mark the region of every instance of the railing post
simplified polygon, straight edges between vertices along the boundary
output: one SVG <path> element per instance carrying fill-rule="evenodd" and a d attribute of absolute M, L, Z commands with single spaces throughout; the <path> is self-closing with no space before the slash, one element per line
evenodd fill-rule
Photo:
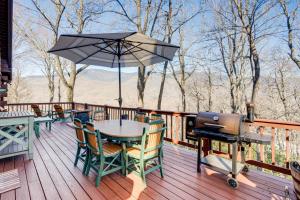
<path fill-rule="evenodd" d="M 264 145 L 260 144 L 260 161 L 263 162 L 264 162 L 265 158 L 264 160 Z M 260 135 L 263 135 L 264 131 L 264 127 L 260 126 L 262 127 L 259 127 L 259 131 Z"/>
<path fill-rule="evenodd" d="M 272 165 L 275 165 L 275 129 L 276 128 L 272 127 L 271 132 L 272 139 L 271 144 L 271 155 Z"/>
<path fill-rule="evenodd" d="M 73 102 L 71 103 L 72 109 L 73 110 L 75 110 L 75 103 Z"/>
<path fill-rule="evenodd" d="M 107 105 L 104 105 L 104 108 L 105 120 L 109 120 L 110 116 L 109 118 L 108 107 Z"/>
<path fill-rule="evenodd" d="M 285 131 L 286 145 L 286 168 L 289 168 L 289 161 L 290 153 L 289 150 L 290 152 L 289 139 L 289 131 L 287 128 Z"/>

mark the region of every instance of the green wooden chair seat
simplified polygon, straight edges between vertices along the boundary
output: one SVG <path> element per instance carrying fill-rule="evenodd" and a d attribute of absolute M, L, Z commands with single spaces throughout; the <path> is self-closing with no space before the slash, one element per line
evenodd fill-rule
<path fill-rule="evenodd" d="M 83 130 L 83 126 L 80 120 L 75 118 L 74 120 L 74 124 L 73 126 L 75 130 L 76 136 L 77 146 L 77 150 L 75 158 L 74 166 L 77 166 L 79 160 L 83 161 L 84 163 L 83 171 L 82 173 L 84 174 L 86 170 L 87 165 L 87 161 L 89 150 L 88 152 L 87 144 L 85 140 L 85 138 Z"/>
<path fill-rule="evenodd" d="M 134 145 L 131 147 L 127 148 L 126 153 L 125 165 L 127 174 L 127 170 L 133 170 L 139 174 L 145 184 L 146 184 L 146 180 L 145 175 L 154 171 L 160 169 L 161 178 L 163 176 L 162 159 L 163 150 L 162 152 L 164 132 L 166 128 L 163 120 L 157 120 L 149 123 L 150 127 L 149 131 L 144 130 L 141 143 L 138 145 Z"/>
<path fill-rule="evenodd" d="M 97 173 L 96 182 L 96 187 L 98 187 L 100 183 L 102 177 L 108 174 L 124 169 L 124 163 L 122 153 L 122 147 L 117 144 L 109 142 L 105 142 L 105 144 L 101 138 L 101 135 L 99 131 L 94 129 L 94 125 L 87 121 L 84 131 L 86 139 L 89 152 L 87 160 L 87 165 L 85 175 L 89 174 L 91 167 Z"/>

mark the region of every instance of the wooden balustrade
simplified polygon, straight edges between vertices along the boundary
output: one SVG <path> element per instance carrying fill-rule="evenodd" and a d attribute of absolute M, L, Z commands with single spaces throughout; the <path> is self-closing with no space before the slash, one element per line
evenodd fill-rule
<path fill-rule="evenodd" d="M 253 144 L 247 147 L 247 163 L 258 167 L 267 169 L 285 174 L 290 174 L 289 166 L 288 164 L 291 158 L 300 160 L 300 153 L 299 146 L 296 155 L 291 153 L 291 145 L 298 145 L 294 143 L 297 142 L 291 140 L 291 135 L 294 135 L 293 140 L 299 139 L 300 123 L 294 122 L 289 122 L 276 120 L 256 119 L 255 122 L 250 125 L 256 134 L 268 134 L 272 136 L 271 145 L 259 145 Z M 165 140 L 174 143 L 196 149 L 197 145 L 194 141 L 187 140 L 185 136 L 185 121 L 187 115 L 196 114 L 196 113 L 165 111 L 140 108 L 135 108 L 123 107 L 121 115 L 128 115 L 128 119 L 134 119 L 136 111 L 144 112 L 148 115 L 154 114 L 161 114 L 168 128 L 165 135 Z M 62 102 L 58 103 L 37 103 L 43 111 L 53 110 L 53 104 L 60 104 L 65 109 L 89 109 L 93 111 L 100 110 L 104 111 L 105 115 L 105 119 L 119 119 L 120 115 L 119 107 L 115 106 L 101 105 L 70 102 Z M 31 103 L 24 103 L 20 104 L 7 104 L 7 111 L 31 110 Z M 221 153 L 230 155 L 231 151 L 230 145 L 220 143 L 216 143 L 214 151 L 217 153 Z M 283 161 L 277 157 L 284 156 L 284 161 Z M 279 138 L 285 138 L 283 143 Z"/>

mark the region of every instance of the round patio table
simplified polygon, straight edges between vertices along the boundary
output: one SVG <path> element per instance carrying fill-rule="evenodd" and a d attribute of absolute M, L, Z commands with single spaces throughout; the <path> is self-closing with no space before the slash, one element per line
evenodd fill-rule
<path fill-rule="evenodd" d="M 123 151 L 123 155 L 125 156 L 126 150 L 126 143 L 130 142 L 139 141 L 142 139 L 142 138 L 144 127 L 147 131 L 149 128 L 149 124 L 130 120 L 122 120 L 122 126 L 120 126 L 120 121 L 118 120 L 105 120 L 98 122 L 94 123 L 94 125 L 95 129 L 99 130 L 103 136 L 104 135 L 107 138 L 112 140 L 116 140 L 121 142 Z M 123 174 L 126 175 L 126 170 L 123 170 Z"/>
<path fill-rule="evenodd" d="M 141 140 L 144 128 L 147 130 L 149 129 L 149 125 L 146 123 L 139 122 L 130 120 L 122 120 L 122 126 L 120 126 L 119 120 L 102 120 L 104 121 L 97 122 L 94 124 L 95 128 L 99 130 L 106 138 L 116 140 L 121 142 L 124 143 L 124 142 L 137 141 Z"/>

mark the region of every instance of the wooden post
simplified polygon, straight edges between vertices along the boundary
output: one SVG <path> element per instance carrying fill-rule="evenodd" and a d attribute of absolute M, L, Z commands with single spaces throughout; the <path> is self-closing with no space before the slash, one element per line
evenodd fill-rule
<path fill-rule="evenodd" d="M 108 107 L 109 106 L 105 105 L 104 106 L 105 120 L 109 120 L 110 119 L 108 111 Z"/>
<path fill-rule="evenodd" d="M 265 158 L 264 160 L 264 147 L 261 143 L 260 145 L 260 161 L 263 162 L 264 162 Z M 264 133 L 264 127 L 260 126 L 262 127 L 259 127 L 259 131 L 260 135 L 263 135 Z"/>
<path fill-rule="evenodd" d="M 271 144 L 271 153 L 272 165 L 275 165 L 275 129 L 276 128 L 272 127 L 271 132 L 272 139 Z"/>
<path fill-rule="evenodd" d="M 286 168 L 289 168 L 289 161 L 290 159 L 289 160 L 290 154 L 290 148 L 289 144 L 290 146 L 289 141 L 289 131 L 287 128 L 285 131 L 286 145 Z"/>

